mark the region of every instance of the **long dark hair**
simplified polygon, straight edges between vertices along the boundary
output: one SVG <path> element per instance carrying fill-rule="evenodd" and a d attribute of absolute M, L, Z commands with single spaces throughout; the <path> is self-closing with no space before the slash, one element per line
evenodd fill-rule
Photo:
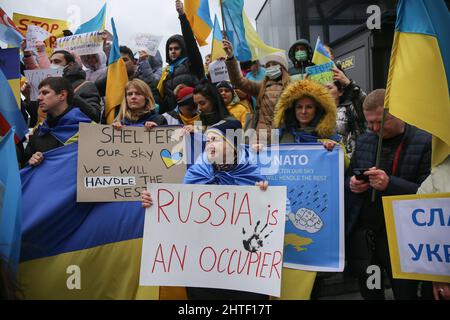
<path fill-rule="evenodd" d="M 226 107 L 222 97 L 219 93 L 216 87 L 214 86 L 206 80 L 202 80 L 200 84 L 197 85 L 194 89 L 193 94 L 200 94 L 208 100 L 212 104 L 215 115 L 214 123 L 205 123 L 208 125 L 212 125 L 224 119 L 230 115 Z M 200 118 L 204 121 L 207 119 L 200 113 Z"/>

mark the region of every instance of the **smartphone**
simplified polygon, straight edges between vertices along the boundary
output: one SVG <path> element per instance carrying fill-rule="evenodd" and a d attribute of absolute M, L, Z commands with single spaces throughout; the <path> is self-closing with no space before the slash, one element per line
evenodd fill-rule
<path fill-rule="evenodd" d="M 353 169 L 353 171 L 354 174 L 356 179 L 359 181 L 369 182 L 369 176 L 364 175 L 365 172 L 370 170 L 368 169 L 370 168 L 357 168 Z"/>

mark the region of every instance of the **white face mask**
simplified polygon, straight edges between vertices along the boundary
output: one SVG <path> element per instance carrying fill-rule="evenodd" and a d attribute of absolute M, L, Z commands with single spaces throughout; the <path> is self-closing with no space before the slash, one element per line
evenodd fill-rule
<path fill-rule="evenodd" d="M 65 69 L 63 68 L 65 67 L 57 64 L 53 64 L 53 62 L 50 66 L 50 69 L 61 70 Z"/>
<path fill-rule="evenodd" d="M 281 66 L 279 65 L 275 65 L 266 69 L 266 75 L 269 79 L 274 80 L 280 77 L 282 74 Z"/>

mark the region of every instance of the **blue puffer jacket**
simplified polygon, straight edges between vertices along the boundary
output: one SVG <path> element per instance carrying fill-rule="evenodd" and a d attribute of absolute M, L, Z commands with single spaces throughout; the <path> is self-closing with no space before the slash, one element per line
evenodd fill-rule
<path fill-rule="evenodd" d="M 406 125 L 403 141 L 403 147 L 399 158 L 397 171 L 394 176 L 390 176 L 390 181 L 387 189 L 383 192 L 376 192 L 377 197 L 411 194 L 415 194 L 423 181 L 427 178 L 430 173 L 431 157 L 431 135 L 413 126 Z M 365 198 L 370 198 L 372 194 L 372 188 L 361 194 L 355 194 L 350 191 L 349 183 L 352 175 L 353 177 L 353 168 L 369 168 L 375 166 L 378 141 L 378 136 L 372 132 L 368 132 L 358 137 L 355 150 L 348 170 L 345 185 L 345 192 L 346 236 L 350 235 L 359 218 L 363 204 Z"/>

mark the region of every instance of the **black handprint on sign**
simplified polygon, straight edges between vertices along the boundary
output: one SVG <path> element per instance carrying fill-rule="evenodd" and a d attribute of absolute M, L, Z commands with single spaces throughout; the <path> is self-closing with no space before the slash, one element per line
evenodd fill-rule
<path fill-rule="evenodd" d="M 264 236 L 262 234 L 268 225 L 266 222 L 266 224 L 258 234 L 257 230 L 260 224 L 260 221 L 258 221 L 254 229 L 254 232 L 252 236 L 246 240 L 243 240 L 243 245 L 245 249 L 246 250 L 250 252 L 257 252 L 264 245 L 263 240 L 267 238 L 273 231 L 271 231 Z M 244 235 L 245 234 L 246 234 L 244 227 L 242 231 Z"/>

